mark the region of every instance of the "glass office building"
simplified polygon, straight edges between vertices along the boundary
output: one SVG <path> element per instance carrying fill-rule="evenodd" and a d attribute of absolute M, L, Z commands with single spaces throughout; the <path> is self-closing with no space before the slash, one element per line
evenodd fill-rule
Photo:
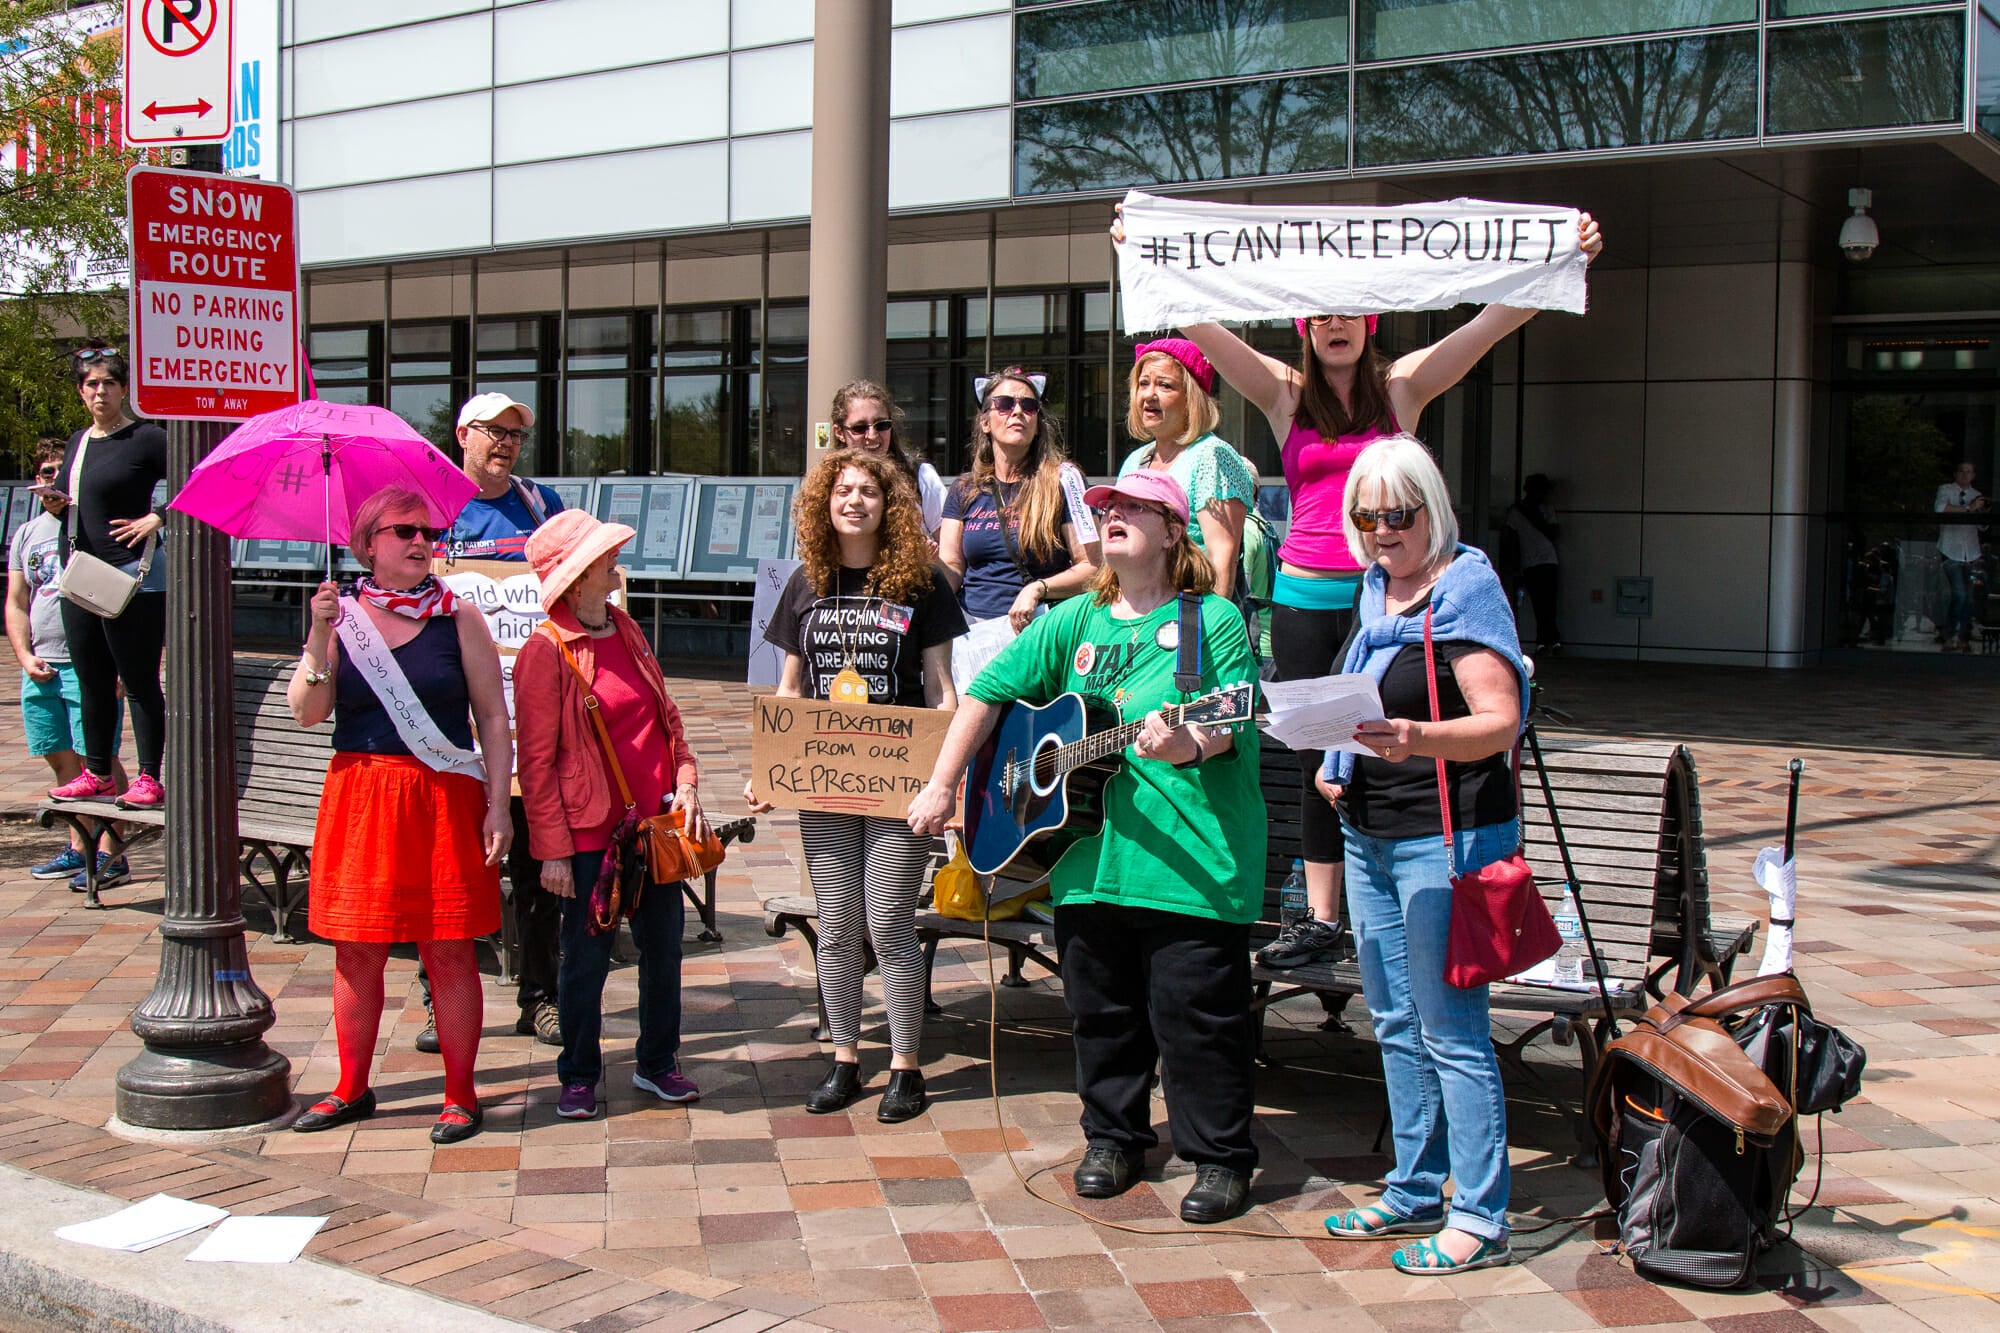
<path fill-rule="evenodd" d="M 1109 206 L 1129 186 L 1236 201 L 1384 203 L 1464 195 L 1585 207 L 1602 220 L 1609 248 L 1592 275 L 1588 316 L 1541 315 L 1415 424 L 1446 466 L 1470 536 L 1490 540 L 1525 473 L 1549 474 L 1561 513 L 1564 639 L 1575 654 L 1799 666 L 1845 651 L 1936 652 L 1947 591 L 1933 502 L 1963 461 L 1989 493 L 2000 461 L 2000 0 L 895 0 L 891 82 L 889 379 L 933 461 L 948 474 L 963 464 L 975 372 L 1014 362 L 1045 370 L 1073 452 L 1090 473 L 1110 472 L 1125 451 L 1123 388 L 1133 340 L 1118 331 Z M 300 191 L 312 365 L 323 395 L 386 404 L 444 442 L 457 402 L 494 387 L 537 407 L 533 465 L 541 475 L 798 475 L 823 405 L 805 402 L 813 0 L 295 0 L 283 6 L 281 174 Z M 1223 431 L 1275 483 L 1276 450 L 1262 417 L 1230 398 Z M 1880 247 L 1856 261 L 1836 245 L 1853 187 L 1870 189 Z M 1423 345 L 1469 315 L 1462 311 L 1385 317 L 1390 352 Z M 1253 331 L 1282 356 L 1297 348 L 1288 325 Z M 1974 619 L 1988 623 L 1984 559 L 1975 564 Z"/>

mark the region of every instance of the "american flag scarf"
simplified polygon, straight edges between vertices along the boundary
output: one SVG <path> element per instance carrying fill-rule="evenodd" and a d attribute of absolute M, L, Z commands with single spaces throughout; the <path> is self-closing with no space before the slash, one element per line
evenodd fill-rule
<path fill-rule="evenodd" d="M 388 590 L 379 586 L 371 575 L 363 575 L 355 584 L 355 594 L 359 600 L 376 608 L 415 620 L 423 620 L 435 616 L 452 614 L 457 600 L 452 591 L 433 575 L 428 575 L 414 588 L 402 591 Z"/>

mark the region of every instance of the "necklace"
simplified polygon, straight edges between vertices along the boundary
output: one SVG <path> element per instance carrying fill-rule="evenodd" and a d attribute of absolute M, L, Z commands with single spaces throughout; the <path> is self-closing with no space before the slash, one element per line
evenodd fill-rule
<path fill-rule="evenodd" d="M 605 631 L 610 627 L 611 621 L 608 615 L 601 621 L 594 623 L 583 619 L 580 615 L 576 617 L 580 626 L 587 631 L 595 633 Z"/>

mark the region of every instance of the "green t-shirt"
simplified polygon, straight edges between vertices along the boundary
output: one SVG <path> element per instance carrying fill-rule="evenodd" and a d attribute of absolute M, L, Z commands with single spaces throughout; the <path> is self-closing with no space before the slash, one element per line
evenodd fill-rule
<path fill-rule="evenodd" d="M 1233 749 L 1187 769 L 1135 756 L 1129 747 L 1105 789 L 1103 830 L 1069 847 L 1053 869 L 1050 890 L 1057 906 L 1098 903 L 1153 909 L 1241 924 L 1256 921 L 1262 909 L 1268 821 L 1259 783 L 1259 742 L 1255 726 L 1237 723 Z M 1242 614 L 1227 601 L 1212 594 L 1202 598 L 1202 688 L 1191 694 L 1174 689 L 1179 599 L 1135 620 L 1119 620 L 1087 594 L 1065 600 L 1039 618 L 978 674 L 966 693 L 991 705 L 1021 700 L 1039 704 L 1071 691 L 1110 703 L 1125 721 L 1135 721 L 1164 704 L 1188 702 L 1221 687 L 1256 678 Z"/>

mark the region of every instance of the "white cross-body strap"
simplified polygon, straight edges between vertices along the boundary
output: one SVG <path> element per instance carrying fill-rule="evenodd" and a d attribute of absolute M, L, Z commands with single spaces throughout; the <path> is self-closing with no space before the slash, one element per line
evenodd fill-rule
<path fill-rule="evenodd" d="M 383 706 L 412 755 L 438 772 L 463 774 L 484 781 L 486 770 L 478 753 L 458 746 L 445 737 L 418 697 L 393 653 L 382 641 L 356 599 L 343 596 L 336 628 L 344 651 Z"/>

